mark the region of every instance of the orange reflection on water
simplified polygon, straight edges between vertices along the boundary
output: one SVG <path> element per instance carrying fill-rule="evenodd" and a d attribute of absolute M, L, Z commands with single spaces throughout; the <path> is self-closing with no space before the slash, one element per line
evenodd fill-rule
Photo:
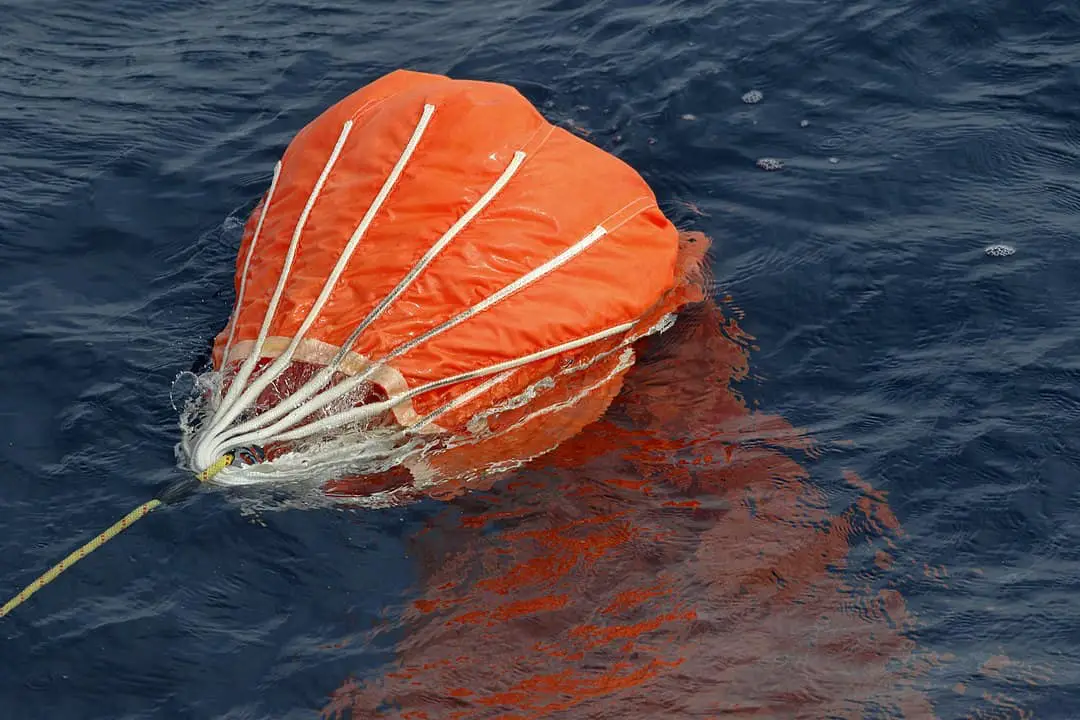
<path fill-rule="evenodd" d="M 420 596 L 406 612 L 396 668 L 374 682 L 347 681 L 324 708 L 324 717 L 490 719 L 687 717 L 860 718 L 878 710 L 913 718 L 933 717 L 931 706 L 914 685 L 930 661 L 919 657 L 904 631 L 911 625 L 903 598 L 884 581 L 901 528 L 881 493 L 853 474 L 846 476 L 854 500 L 838 513 L 792 455 L 816 452 L 805 436 L 779 418 L 750 410 L 732 385 L 746 375 L 750 339 L 714 306 L 706 303 L 650 347 L 605 417 L 504 484 L 458 498 L 413 541 L 423 583 Z"/>

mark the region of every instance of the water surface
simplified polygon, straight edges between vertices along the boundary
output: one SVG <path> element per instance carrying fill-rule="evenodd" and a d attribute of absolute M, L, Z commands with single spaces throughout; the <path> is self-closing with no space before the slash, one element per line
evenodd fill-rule
<path fill-rule="evenodd" d="M 1076 166 L 1080 140 L 1080 12 L 1072 3 L 922 1 L 486 2 L 111 2 L 7 0 L 0 35 L 0 532 L 0 585 L 11 592 L 175 476 L 173 378 L 198 363 L 229 314 L 234 256 L 241 226 L 291 135 L 333 101 L 397 66 L 512 83 L 549 116 L 638 167 L 676 223 L 711 235 L 718 310 L 659 349 L 604 422 L 529 471 L 463 501 L 378 511 L 290 510 L 252 515 L 225 495 L 209 494 L 142 522 L 4 620 L 0 696 L 11 717 L 315 718 L 340 712 L 363 718 L 387 698 L 438 717 L 493 717 L 514 706 L 526 717 L 717 717 L 736 710 L 761 716 L 1070 717 L 1080 698 L 1078 433 L 1080 365 Z M 993 243 L 1016 247 L 1009 258 L 983 254 Z M 759 169 L 761 158 L 781 160 L 781 171 Z"/>

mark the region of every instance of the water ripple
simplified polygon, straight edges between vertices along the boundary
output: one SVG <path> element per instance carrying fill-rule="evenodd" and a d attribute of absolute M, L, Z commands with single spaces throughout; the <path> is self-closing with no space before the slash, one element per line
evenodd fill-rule
<path fill-rule="evenodd" d="M 384 72 L 401 66 L 514 83 L 552 119 L 638 167 L 674 219 L 714 237 L 716 289 L 755 347 L 740 393 L 812 434 L 821 447 L 805 456 L 805 498 L 785 504 L 787 466 L 749 441 L 757 455 L 741 464 L 733 443 L 696 467 L 658 451 L 656 462 L 681 491 L 640 518 L 639 536 L 595 535 L 624 549 L 625 566 L 573 565 L 570 612 L 584 619 L 564 649 L 609 637 L 584 589 L 641 621 L 660 591 L 640 584 L 664 571 L 684 597 L 703 598 L 692 621 L 672 609 L 655 631 L 697 653 L 677 673 L 707 689 L 722 673 L 733 704 L 790 717 L 763 698 L 775 684 L 804 706 L 822 708 L 829 685 L 816 674 L 881 650 L 854 628 L 900 628 L 928 654 L 925 690 L 940 717 L 998 717 L 1014 706 L 1054 718 L 1080 698 L 1075 588 L 1080 572 L 1080 309 L 1075 168 L 1080 150 L 1077 3 L 768 0 L 745 6 L 723 0 L 469 2 L 179 2 L 8 1 L 0 32 L 0 340 L 0 447 L 3 585 L 12 588 L 172 478 L 177 427 L 168 392 L 176 375 L 199 362 L 230 311 L 232 266 L 240 228 L 291 135 L 330 103 Z M 162 514 L 47 589 L 2 629 L 13 670 L 0 680 L 0 695 L 13 717 L 307 717 L 334 697 L 364 694 L 345 678 L 380 677 L 401 649 L 418 657 L 480 638 L 490 657 L 547 639 L 539 607 L 558 598 L 528 589 L 498 601 L 467 585 L 508 561 L 499 543 L 527 556 L 536 550 L 511 529 L 624 501 L 629 485 L 595 489 L 586 481 L 542 505 L 551 485 L 521 477 L 513 495 L 388 511 L 243 512 L 219 496 L 203 496 Z M 475 602 L 496 629 L 460 638 L 418 619 L 411 602 Z M 704 716 L 707 691 L 689 697 L 662 683 L 636 700 L 660 715 Z M 853 549 L 841 577 L 862 590 L 846 594 L 799 569 L 825 559 L 838 564 L 840 541 Z M 853 469 L 888 494 L 897 527 L 863 511 L 882 502 L 840 478 Z M 820 649 L 825 668 L 809 668 L 789 647 L 812 636 Z M 632 485 L 646 460 L 592 465 Z M 818 594 L 845 601 L 820 625 L 809 616 Z M 747 492 L 708 496 L 699 485 L 715 475 Z M 672 661 L 638 638 L 634 658 Z M 664 542 L 648 533 L 692 515 Z M 715 409 L 687 405 L 684 413 L 704 424 Z M 695 449 L 736 432 L 698 432 Z M 730 628 L 723 661 L 708 644 Z M 764 157 L 783 161 L 780 173 L 754 167 Z M 1016 248 L 1008 258 L 985 255 L 994 244 Z M 416 587 L 435 576 L 462 588 Z M 506 683 L 526 677 L 521 665 L 508 664 Z M 498 632 L 514 611 L 520 632 Z M 481 523 L 488 503 L 507 512 Z M 900 597 L 911 615 L 897 622 Z"/>

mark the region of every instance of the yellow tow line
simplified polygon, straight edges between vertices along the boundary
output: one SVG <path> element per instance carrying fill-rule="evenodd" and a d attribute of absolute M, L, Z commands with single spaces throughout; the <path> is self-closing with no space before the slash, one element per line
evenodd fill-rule
<path fill-rule="evenodd" d="M 35 593 L 77 562 L 156 509 L 185 495 L 200 484 L 207 482 L 224 468 L 232 463 L 234 458 L 233 454 L 226 454 L 204 471 L 193 476 L 196 482 L 192 484 L 189 480 L 181 481 L 167 487 L 156 497 L 140 505 L 104 531 L 73 552 L 34 581 L 0 608 L 0 618 L 4 617 Z"/>

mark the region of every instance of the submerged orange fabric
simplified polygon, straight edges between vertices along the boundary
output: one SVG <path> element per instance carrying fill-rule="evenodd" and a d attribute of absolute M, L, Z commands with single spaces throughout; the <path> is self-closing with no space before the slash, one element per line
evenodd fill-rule
<path fill-rule="evenodd" d="M 753 409 L 740 395 L 754 341 L 733 317 L 739 309 L 706 302 L 685 313 L 671 333 L 649 343 L 605 417 L 505 482 L 450 503 L 408 541 L 418 580 L 413 599 L 376 631 L 394 639 L 394 659 L 377 669 L 365 664 L 353 678 L 329 677 L 340 685 L 323 707 L 324 720 L 382 718 L 397 720 L 755 719 L 759 720 L 888 717 L 934 718 L 921 684 L 928 670 L 945 661 L 917 646 L 907 634 L 916 622 L 886 570 L 905 561 L 905 535 L 884 494 L 853 474 L 840 484 L 798 458 L 816 458 L 827 448 L 777 416 Z M 339 660 L 373 636 L 367 627 L 346 629 L 324 652 Z"/>
<path fill-rule="evenodd" d="M 609 233 L 555 270 L 501 302 L 388 363 L 406 388 L 521 357 L 632 321 L 640 321 L 631 333 L 636 336 L 687 302 L 700 299 L 701 287 L 689 279 L 704 252 L 704 238 L 681 236 L 657 206 L 655 196 L 640 175 L 618 158 L 547 122 L 527 100 L 510 86 L 397 70 L 336 103 L 298 133 L 284 154 L 280 176 L 258 237 L 237 311 L 231 363 L 239 361 L 257 336 L 301 215 L 347 120 L 354 124 L 306 220 L 263 356 L 275 356 L 299 328 L 347 244 L 414 133 L 427 104 L 435 111 L 412 157 L 349 261 L 326 305 L 305 338 L 336 349 L 451 226 L 489 190 L 520 150 L 528 156 L 508 184 L 351 348 L 364 361 L 378 361 L 400 345 L 460 313 L 564 252 L 602 224 Z M 524 452 L 550 446 L 600 414 L 622 383 L 616 353 L 573 379 L 599 381 L 593 397 L 573 403 L 577 419 L 566 417 L 569 408 L 551 412 L 499 443 Z M 438 420 L 439 427 L 460 432 L 477 412 L 517 395 L 541 378 L 613 350 L 624 335 L 534 364 Z M 475 379 L 414 398 L 409 417 L 418 418 L 483 382 Z M 239 294 L 244 264 L 266 196 L 248 219 L 238 256 L 235 284 Z M 215 340 L 214 362 L 220 369 L 229 326 Z M 565 401 L 574 395 L 563 387 L 544 402 Z M 490 446 L 478 455 L 496 457 L 502 452 Z M 531 432 L 547 438 L 530 443 L 522 436 Z M 600 383 L 596 373 L 606 369 L 611 377 Z"/>

